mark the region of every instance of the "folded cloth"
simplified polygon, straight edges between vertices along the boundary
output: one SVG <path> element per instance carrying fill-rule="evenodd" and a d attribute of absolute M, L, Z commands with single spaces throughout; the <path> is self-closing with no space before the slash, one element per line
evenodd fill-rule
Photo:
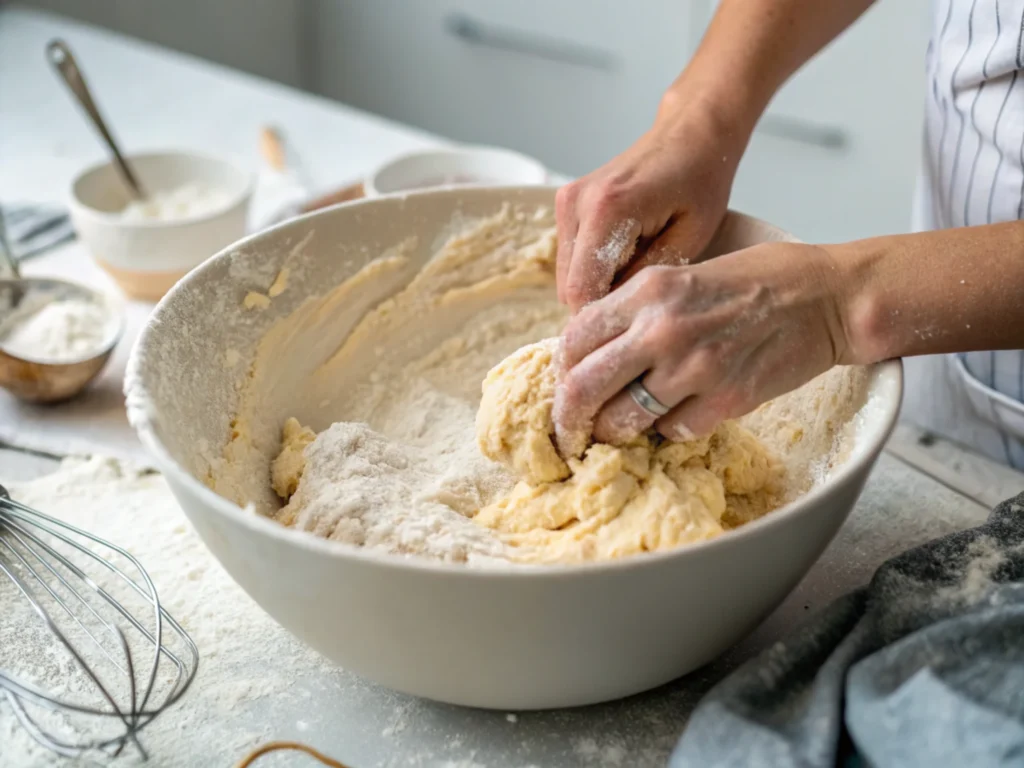
<path fill-rule="evenodd" d="M 742 767 L 805 768 L 844 766 L 956 767 L 1024 766 L 1024 498 L 1023 494 L 998 506 L 983 526 L 941 538 L 892 558 L 880 567 L 868 586 L 839 599 L 792 636 L 748 662 L 710 691 L 697 707 L 669 763 L 670 768 Z"/>
<path fill-rule="evenodd" d="M 59 206 L 44 204 L 23 204 L 0 206 L 0 215 L 3 219 L 8 243 L 16 260 L 21 261 L 44 253 L 74 238 L 75 233 L 67 211 Z"/>

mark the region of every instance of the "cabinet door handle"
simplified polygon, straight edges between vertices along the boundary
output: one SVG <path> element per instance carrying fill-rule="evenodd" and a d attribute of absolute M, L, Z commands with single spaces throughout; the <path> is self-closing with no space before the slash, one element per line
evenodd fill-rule
<path fill-rule="evenodd" d="M 588 68 L 611 71 L 617 68 L 618 62 L 614 55 L 604 50 L 564 40 L 524 32 L 510 28 L 487 24 L 462 13 L 453 13 L 446 16 L 445 25 L 448 32 L 466 43 Z"/>
<path fill-rule="evenodd" d="M 841 128 L 835 126 L 823 125 L 803 120 L 775 114 L 766 114 L 757 125 L 756 131 L 768 135 L 784 139 L 812 145 L 826 149 L 841 150 L 845 149 L 850 143 L 848 134 Z"/>

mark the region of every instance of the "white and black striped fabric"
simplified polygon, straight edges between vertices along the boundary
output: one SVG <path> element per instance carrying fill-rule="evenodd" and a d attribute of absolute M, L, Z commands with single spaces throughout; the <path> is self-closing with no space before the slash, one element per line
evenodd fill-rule
<path fill-rule="evenodd" d="M 934 0 L 933 29 L 926 62 L 927 88 L 922 174 L 915 207 L 915 228 L 919 230 L 981 225 L 1024 218 L 1024 0 Z M 1024 351 L 970 352 L 945 360 L 908 360 L 908 389 L 905 414 L 940 433 L 970 445 L 1005 463 L 1024 470 Z M 970 253 L 965 253 L 965 276 L 970 274 Z M 1024 288 L 1017 288 L 1024 303 Z"/>

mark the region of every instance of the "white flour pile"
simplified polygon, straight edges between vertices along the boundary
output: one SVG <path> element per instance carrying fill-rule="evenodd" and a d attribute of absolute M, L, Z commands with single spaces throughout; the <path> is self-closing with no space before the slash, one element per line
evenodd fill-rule
<path fill-rule="evenodd" d="M 28 313 L 18 311 L 0 327 L 0 348 L 16 356 L 31 360 L 60 363 L 84 359 L 102 351 L 103 345 L 110 340 L 112 321 L 110 313 L 103 307 L 92 301 L 81 299 L 52 300 Z"/>
<path fill-rule="evenodd" d="M 484 377 L 493 366 L 524 345 L 558 335 L 568 315 L 554 296 L 555 229 L 551 210 L 507 206 L 491 217 L 457 223 L 431 247 L 433 255 L 421 270 L 412 256 L 424 250 L 415 238 L 399 242 L 325 295 L 321 284 L 302 285 L 302 275 L 292 276 L 290 292 L 315 294 L 287 316 L 277 320 L 259 343 L 231 425 L 232 436 L 221 458 L 211 460 L 206 480 L 219 494 L 287 524 L 336 541 L 385 552 L 480 565 L 516 560 L 506 537 L 473 521 L 477 512 L 508 492 L 517 479 L 506 469 L 483 459 L 475 443 L 474 426 Z M 781 504 L 809 490 L 853 445 L 854 416 L 863 403 L 868 374 L 863 369 L 837 368 L 792 394 L 780 398 L 740 421 L 785 464 L 785 485 L 778 497 Z M 282 449 L 282 427 L 290 416 L 311 429 L 297 446 L 287 447 L 279 464 L 307 459 L 294 496 L 285 507 L 271 488 L 272 464 Z M 762 513 L 739 497 L 731 502 L 725 519 L 738 526 Z"/>
<path fill-rule="evenodd" d="M 133 222 L 156 221 L 175 221 L 199 216 L 213 212 L 227 205 L 231 198 L 224 190 L 205 185 L 193 183 L 183 185 L 167 190 L 156 190 L 140 201 L 132 200 L 122 211 L 120 215 L 124 221 Z"/>

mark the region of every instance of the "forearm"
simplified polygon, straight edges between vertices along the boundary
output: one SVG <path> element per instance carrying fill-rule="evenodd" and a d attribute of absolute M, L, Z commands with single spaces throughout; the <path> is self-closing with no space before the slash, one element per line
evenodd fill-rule
<path fill-rule="evenodd" d="M 722 0 L 691 62 L 665 95 L 658 119 L 671 120 L 671 114 L 696 102 L 714 112 L 720 123 L 735 132 L 744 145 L 762 113 L 778 89 L 795 71 L 857 19 L 871 5 L 873 0 Z"/>
<path fill-rule="evenodd" d="M 1024 220 L 1000 224 L 876 238 L 825 248 L 833 256 L 847 349 L 840 351 L 841 362 L 870 363 L 895 357 L 979 350 L 1024 349 Z"/>

